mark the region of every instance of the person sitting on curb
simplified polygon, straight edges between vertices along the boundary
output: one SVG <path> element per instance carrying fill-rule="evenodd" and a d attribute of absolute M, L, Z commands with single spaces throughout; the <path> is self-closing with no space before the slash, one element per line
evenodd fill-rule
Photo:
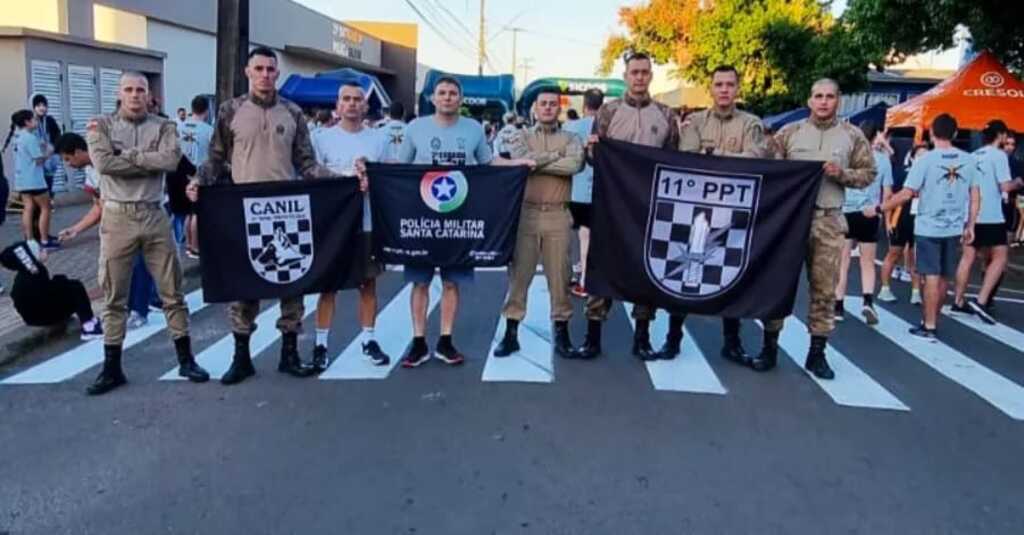
<path fill-rule="evenodd" d="M 0 265 L 17 273 L 10 294 L 16 310 L 28 326 L 54 326 L 65 322 L 73 315 L 77 316 L 81 325 L 81 340 L 100 339 L 103 335 L 101 323 L 93 312 L 90 299 L 82 282 L 63 275 L 56 275 L 51 278 L 44 264 L 48 255 L 41 247 L 39 243 L 34 241 L 20 241 L 9 246 L 0 253 Z"/>

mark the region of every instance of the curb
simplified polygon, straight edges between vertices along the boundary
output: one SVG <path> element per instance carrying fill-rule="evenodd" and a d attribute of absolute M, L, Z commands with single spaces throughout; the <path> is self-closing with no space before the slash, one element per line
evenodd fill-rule
<path fill-rule="evenodd" d="M 39 349 L 48 343 L 62 338 L 68 334 L 70 320 L 68 323 L 46 327 L 25 327 L 0 338 L 0 369 L 15 363 L 27 354 Z M 198 262 L 190 266 L 183 268 L 183 279 L 198 279 L 200 275 L 200 266 Z M 92 300 L 93 304 L 102 299 L 102 293 L 97 287 L 88 291 L 89 295 L 99 295 L 99 297 Z"/>

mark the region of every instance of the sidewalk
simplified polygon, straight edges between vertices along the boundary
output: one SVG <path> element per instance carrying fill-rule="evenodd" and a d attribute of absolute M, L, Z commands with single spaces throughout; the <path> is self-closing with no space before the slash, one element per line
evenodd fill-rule
<path fill-rule="evenodd" d="M 26 326 L 15 310 L 8 293 L 13 283 L 14 273 L 5 269 L 0 269 L 0 281 L 7 290 L 0 297 L 0 366 L 10 362 L 49 340 L 67 335 L 77 335 L 77 321 L 72 319 L 66 330 L 63 326 L 47 328 Z M 102 293 L 97 282 L 99 239 L 97 227 L 80 234 L 77 238 L 60 249 L 50 252 L 46 265 L 51 275 L 62 274 L 82 281 L 93 301 L 93 309 L 98 315 L 102 309 Z M 55 235 L 61 230 L 77 222 L 90 208 L 91 200 L 81 192 L 57 194 L 56 209 L 51 222 L 51 234 Z M 8 213 L 6 222 L 0 226 L 0 249 L 23 238 L 20 223 L 20 214 Z M 198 274 L 198 261 L 182 256 L 182 266 L 187 275 Z"/>

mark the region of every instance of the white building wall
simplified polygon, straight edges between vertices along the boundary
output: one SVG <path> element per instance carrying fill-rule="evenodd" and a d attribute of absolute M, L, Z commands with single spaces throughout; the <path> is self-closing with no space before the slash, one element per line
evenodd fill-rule
<path fill-rule="evenodd" d="M 164 88 L 164 112 L 173 117 L 176 108 L 183 107 L 190 112 L 190 104 L 193 97 L 200 94 L 214 94 L 216 90 L 216 36 L 148 19 L 148 48 L 166 53 L 163 76 Z"/>

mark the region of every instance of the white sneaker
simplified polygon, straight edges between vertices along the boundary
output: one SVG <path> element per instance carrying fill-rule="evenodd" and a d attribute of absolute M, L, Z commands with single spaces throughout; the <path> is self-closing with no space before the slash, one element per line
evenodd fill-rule
<path fill-rule="evenodd" d="M 854 248 L 851 250 L 850 257 L 853 258 L 858 258 L 860 255 L 859 250 L 859 246 L 858 248 Z"/>
<path fill-rule="evenodd" d="M 878 324 L 879 320 L 877 313 L 872 305 L 866 305 L 862 307 L 862 315 L 867 325 L 871 325 L 872 326 Z"/>
<path fill-rule="evenodd" d="M 912 277 L 910 272 L 906 270 L 901 270 L 898 279 L 903 282 L 910 282 L 912 281 Z"/>
<path fill-rule="evenodd" d="M 921 305 L 922 302 L 920 290 L 913 290 L 911 295 L 910 302 L 913 305 Z"/>
<path fill-rule="evenodd" d="M 148 318 L 142 316 L 136 312 L 132 311 L 127 321 L 127 325 L 128 329 L 135 329 L 146 326 L 148 323 Z"/>
<path fill-rule="evenodd" d="M 897 301 L 897 297 L 891 291 L 890 287 L 886 286 L 882 286 L 877 296 L 877 299 L 882 302 L 892 303 Z"/>

